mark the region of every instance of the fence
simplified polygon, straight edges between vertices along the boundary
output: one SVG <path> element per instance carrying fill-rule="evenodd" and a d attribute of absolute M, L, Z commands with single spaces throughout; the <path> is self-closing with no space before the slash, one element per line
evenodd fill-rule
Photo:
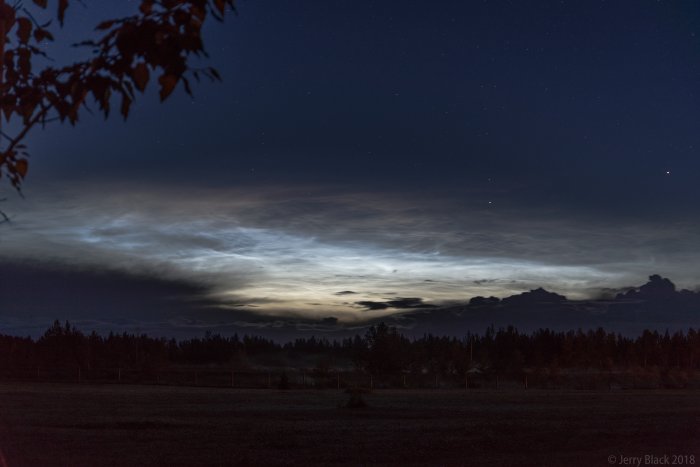
<path fill-rule="evenodd" d="M 11 381 L 61 382 L 72 383 L 116 383 L 245 388 L 335 389 L 360 388 L 378 389 L 393 388 L 409 388 L 420 389 L 437 388 L 441 389 L 460 388 L 469 389 L 489 387 L 498 388 L 499 384 L 498 377 L 486 378 L 475 376 L 448 376 L 425 373 L 408 373 L 373 375 L 362 371 L 344 370 L 319 371 L 299 369 L 285 370 L 248 370 L 217 368 L 185 367 L 154 369 L 57 367 L 16 367 L 14 368 L 0 368 L 0 380 Z"/>
<path fill-rule="evenodd" d="M 700 379 L 698 373 L 678 372 L 646 372 L 642 373 L 630 371 L 571 371 L 552 374 L 529 371 L 516 374 L 486 374 L 448 375 L 429 373 L 406 373 L 373 375 L 359 370 L 334 370 L 321 372 L 301 369 L 248 370 L 219 368 L 185 367 L 150 369 L 111 368 L 51 367 L 15 367 L 0 369 L 0 381 L 27 381 L 52 383 L 145 384 L 183 386 L 223 387 L 253 389 L 278 388 L 301 389 L 341 389 L 354 388 L 381 389 L 401 388 L 412 389 L 479 389 L 483 390 L 516 389 L 582 389 L 589 390 L 683 388 L 700 388 Z"/>

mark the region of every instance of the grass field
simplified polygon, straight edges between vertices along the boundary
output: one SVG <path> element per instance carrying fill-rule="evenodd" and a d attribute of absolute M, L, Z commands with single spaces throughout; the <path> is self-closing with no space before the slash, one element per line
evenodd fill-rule
<path fill-rule="evenodd" d="M 619 465 L 620 456 L 694 455 L 695 466 L 700 463 L 700 391 L 545 392 L 536 390 L 508 392 L 385 390 L 366 395 L 367 409 L 338 408 L 349 396 L 337 391 L 244 390 L 120 385 L 61 385 L 12 383 L 0 385 L 0 447 L 9 466 L 45 465 L 86 466 L 117 465 L 369 465 L 511 465 L 594 466 Z M 689 465 L 690 458 L 683 458 L 681 465 Z M 609 463 L 608 456 L 615 456 L 614 463 Z"/>

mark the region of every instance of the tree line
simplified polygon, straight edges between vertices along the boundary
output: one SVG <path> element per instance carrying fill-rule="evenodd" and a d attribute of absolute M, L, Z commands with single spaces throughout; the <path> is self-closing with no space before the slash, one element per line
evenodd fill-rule
<path fill-rule="evenodd" d="M 38 367 L 121 368 L 155 370 L 182 365 L 211 365 L 255 368 L 265 361 L 284 366 L 284 362 L 313 361 L 316 369 L 327 370 L 336 366 L 351 367 L 373 374 L 412 373 L 428 373 L 449 376 L 464 375 L 471 371 L 504 373 L 516 373 L 528 369 L 592 369 L 603 371 L 642 368 L 700 370 L 700 332 L 692 328 L 672 333 L 646 330 L 636 337 L 629 337 L 602 329 L 559 331 L 542 329 L 529 333 L 520 332 L 512 326 L 496 329 L 492 325 L 482 334 L 469 333 L 460 338 L 427 334 L 419 338 L 409 338 L 384 323 L 369 327 L 365 334 L 337 340 L 320 337 L 299 338 L 283 344 L 260 336 L 236 335 L 229 337 L 208 333 L 203 337 L 180 340 L 150 337 L 144 334 L 111 333 L 105 337 L 94 332 L 87 335 L 68 322 L 62 323 L 56 321 L 39 339 L 0 334 L 0 368 Z"/>

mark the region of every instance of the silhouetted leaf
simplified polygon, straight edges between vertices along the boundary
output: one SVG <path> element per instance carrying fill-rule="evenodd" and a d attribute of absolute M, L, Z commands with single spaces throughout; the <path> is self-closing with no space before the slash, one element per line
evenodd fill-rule
<path fill-rule="evenodd" d="M 7 121 L 9 122 L 12 114 L 15 110 L 16 109 L 12 106 L 8 106 L 10 105 L 3 104 L 2 109 L 3 114 L 4 114 Z M 0 165 L 1 167 L 2 163 L 0 160 Z"/>
<path fill-rule="evenodd" d="M 150 73 L 148 67 L 145 63 L 139 63 L 134 69 L 132 73 L 132 77 L 136 86 L 139 91 L 144 91 L 149 80 Z"/>
<path fill-rule="evenodd" d="M 214 3 L 216 7 L 220 14 L 224 15 L 225 7 L 226 3 L 225 0 L 214 0 Z"/>
<path fill-rule="evenodd" d="M 122 99 L 121 109 L 121 113 L 125 120 L 127 119 L 132 101 L 126 94 L 123 94 Z"/>
<path fill-rule="evenodd" d="M 48 2 L 47 0 L 33 0 L 33 2 L 37 5 L 42 8 L 47 8 Z"/>
<path fill-rule="evenodd" d="M 22 178 L 26 176 L 28 169 L 28 163 L 26 160 L 22 159 L 15 162 L 14 167 L 15 172 Z"/>
<path fill-rule="evenodd" d="M 18 24 L 17 35 L 21 43 L 27 43 L 31 37 L 32 27 L 32 23 L 28 18 L 24 17 L 20 17 L 17 21 Z"/>
<path fill-rule="evenodd" d="M 0 6 L 0 20 L 4 23 L 6 32 L 9 32 L 15 23 L 16 14 L 14 8 L 7 4 L 3 2 Z"/>
<path fill-rule="evenodd" d="M 142 13 L 146 15 L 150 14 L 152 10 L 153 4 L 153 0 L 143 0 L 139 8 Z"/>
<path fill-rule="evenodd" d="M 177 76 L 170 74 L 164 74 L 159 77 L 159 82 L 161 86 L 160 95 L 160 100 L 163 101 L 170 95 L 176 86 L 179 79 Z"/>
<path fill-rule="evenodd" d="M 31 72 L 31 53 L 27 48 L 23 48 L 18 50 L 18 64 L 21 74 L 25 76 Z"/>
<path fill-rule="evenodd" d="M 36 28 L 34 31 L 34 37 L 37 42 L 40 42 L 45 39 L 52 41 L 54 40 L 54 38 L 52 34 L 47 30 L 42 28 Z"/>
<path fill-rule="evenodd" d="M 110 28 L 114 25 L 116 21 L 114 20 L 110 20 L 108 21 L 104 21 L 98 24 L 95 29 L 98 30 L 105 30 Z"/>
<path fill-rule="evenodd" d="M 182 79 L 185 91 L 189 96 L 193 96 L 193 94 L 189 81 L 185 78 L 183 77 Z"/>
<path fill-rule="evenodd" d="M 63 25 L 65 16 L 65 12 L 68 7 L 68 0 L 59 0 L 58 9 L 58 18 L 61 25 Z"/>

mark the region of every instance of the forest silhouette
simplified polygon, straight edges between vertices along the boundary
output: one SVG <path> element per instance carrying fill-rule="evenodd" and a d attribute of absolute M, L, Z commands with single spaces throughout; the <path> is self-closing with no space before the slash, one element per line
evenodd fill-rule
<path fill-rule="evenodd" d="M 530 374 L 556 386 L 563 373 L 586 372 L 599 375 L 630 373 L 644 374 L 655 381 L 656 386 L 683 387 L 692 383 L 695 374 L 700 368 L 700 332 L 694 328 L 670 330 L 646 329 L 636 335 L 627 335 L 600 327 L 571 329 L 566 331 L 542 328 L 529 332 L 520 331 L 513 325 L 498 327 L 491 325 L 479 334 L 467 329 L 460 335 L 415 334 L 407 335 L 404 330 L 383 322 L 369 326 L 355 336 L 331 339 L 326 335 L 296 338 L 285 342 L 258 335 L 242 335 L 224 336 L 208 331 L 204 336 L 179 340 L 131 333 L 87 334 L 68 322 L 56 322 L 38 339 L 0 334 L 0 368 L 14 374 L 23 369 L 71 369 L 88 372 L 103 369 L 123 369 L 138 373 L 137 381 L 147 381 L 160 372 L 189 368 L 213 368 L 255 372 L 309 371 L 321 376 L 336 372 L 353 372 L 376 376 L 399 375 L 429 375 L 449 381 L 465 381 L 471 374 L 473 380 L 489 381 L 499 377 L 517 380 Z M 614 299 L 609 300 L 611 313 L 635 313 L 661 309 L 667 313 L 674 308 L 694 311 L 699 294 L 685 290 L 677 291 L 673 282 L 654 274 L 646 285 L 619 292 Z M 478 297 L 471 300 L 469 307 L 494 307 L 503 306 L 532 311 L 542 309 L 562 310 L 569 306 L 566 297 L 540 289 L 501 299 Z"/>
<path fill-rule="evenodd" d="M 682 386 L 689 376 L 683 372 L 692 372 L 700 369 L 700 332 L 692 328 L 672 333 L 647 330 L 635 337 L 628 337 L 601 329 L 557 332 L 545 328 L 525 334 L 510 326 L 497 329 L 490 327 L 482 334 L 467 334 L 462 338 L 439 336 L 427 334 L 419 338 L 407 338 L 396 329 L 383 323 L 369 327 L 365 334 L 339 340 L 313 337 L 301 338 L 285 343 L 250 335 L 226 337 L 209 333 L 205 337 L 180 340 L 150 337 L 144 334 L 110 334 L 106 337 L 93 333 L 86 335 L 69 323 L 62 324 L 57 321 L 38 340 L 0 334 L 0 368 L 7 370 L 25 368 L 81 368 L 85 370 L 111 368 L 136 370 L 147 376 L 159 371 L 186 366 L 235 368 L 239 370 L 288 369 L 311 364 L 308 369 L 322 374 L 337 369 L 360 371 L 370 375 L 410 374 L 429 374 L 458 379 L 470 374 L 486 377 L 497 374 L 517 378 L 528 372 L 543 372 L 555 378 L 560 370 L 575 369 L 603 373 L 622 370 L 653 371 L 665 381 Z"/>

